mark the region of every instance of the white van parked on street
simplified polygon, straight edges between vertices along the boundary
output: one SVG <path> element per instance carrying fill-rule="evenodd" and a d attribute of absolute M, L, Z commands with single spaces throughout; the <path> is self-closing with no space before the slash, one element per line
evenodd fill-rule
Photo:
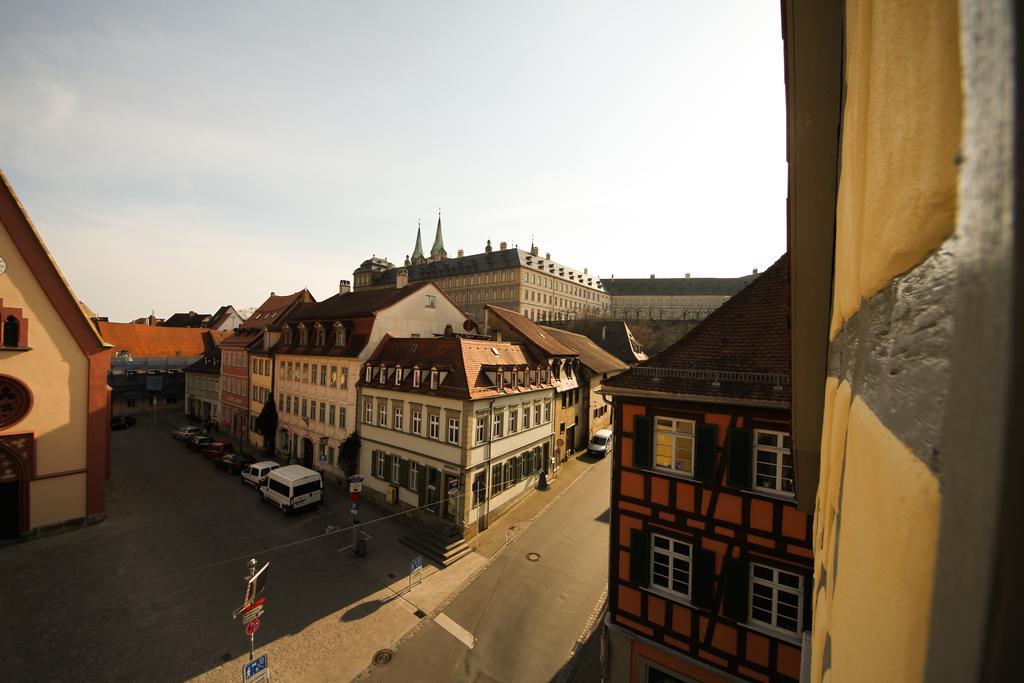
<path fill-rule="evenodd" d="M 260 461 L 252 464 L 244 469 L 241 474 L 243 483 L 250 484 L 258 488 L 265 482 L 267 477 L 271 471 L 280 468 L 280 464 L 273 461 Z"/>
<path fill-rule="evenodd" d="M 260 487 L 261 498 L 276 505 L 286 514 L 296 509 L 310 505 L 322 503 L 323 499 L 323 481 L 320 473 L 298 465 L 289 465 L 284 467 L 280 467 L 270 472 L 266 480 Z"/>
<path fill-rule="evenodd" d="M 588 445 L 587 453 L 592 456 L 602 458 L 611 453 L 613 441 L 613 433 L 611 429 L 603 429 L 596 432 Z"/>

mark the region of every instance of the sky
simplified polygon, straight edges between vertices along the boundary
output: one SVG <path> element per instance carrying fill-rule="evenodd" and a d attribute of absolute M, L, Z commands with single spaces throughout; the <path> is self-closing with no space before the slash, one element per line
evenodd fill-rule
<path fill-rule="evenodd" d="M 330 296 L 363 260 L 377 254 L 399 264 L 413 250 L 417 221 L 422 221 L 426 249 L 431 245 L 440 209 L 447 252 L 480 253 L 488 239 L 528 249 L 531 241 L 558 262 L 606 277 L 733 277 L 770 266 L 786 249 L 785 93 L 779 4 L 770 0 L 569 1 L 333 2 L 34 2 L 7 3 L 0 27 L 0 168 L 4 171 L 76 295 L 98 314 L 117 321 L 189 310 L 212 312 L 221 305 L 257 306 L 268 296 L 308 288 L 318 300 Z"/>

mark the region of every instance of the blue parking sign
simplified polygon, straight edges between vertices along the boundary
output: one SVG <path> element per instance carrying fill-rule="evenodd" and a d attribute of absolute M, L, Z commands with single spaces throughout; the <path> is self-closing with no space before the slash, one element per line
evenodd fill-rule
<path fill-rule="evenodd" d="M 257 683 L 268 680 L 268 654 L 266 652 L 252 661 L 248 662 L 243 665 L 243 683 Z"/>

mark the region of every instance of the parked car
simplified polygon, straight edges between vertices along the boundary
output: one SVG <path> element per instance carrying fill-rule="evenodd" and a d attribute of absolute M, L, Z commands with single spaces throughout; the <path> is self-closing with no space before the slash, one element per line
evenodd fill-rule
<path fill-rule="evenodd" d="M 122 416 L 116 416 L 111 419 L 111 429 L 116 430 L 127 429 L 127 428 L 136 424 L 136 420 L 133 416 L 124 415 Z"/>
<path fill-rule="evenodd" d="M 261 499 L 277 506 L 286 514 L 300 507 L 323 503 L 323 481 L 320 473 L 298 465 L 289 465 L 284 467 L 278 468 L 271 472 L 264 483 L 260 488 Z"/>
<path fill-rule="evenodd" d="M 611 429 L 602 429 L 595 433 L 588 445 L 587 452 L 590 456 L 602 458 L 611 453 L 613 441 L 613 433 Z"/>
<path fill-rule="evenodd" d="M 186 443 L 192 450 L 199 451 L 214 442 L 213 438 L 206 434 L 197 434 L 190 436 Z"/>
<path fill-rule="evenodd" d="M 238 474 L 249 467 L 255 460 L 250 456 L 240 453 L 228 453 L 221 458 L 214 461 L 215 466 L 219 469 L 225 470 L 230 474 Z"/>
<path fill-rule="evenodd" d="M 242 483 L 253 485 L 258 488 L 265 482 L 270 472 L 280 467 L 279 462 L 269 461 L 262 461 L 251 464 L 241 472 Z"/>
<path fill-rule="evenodd" d="M 183 426 L 176 429 L 172 433 L 172 437 L 184 441 L 190 436 L 199 432 L 199 428 L 195 426 Z"/>
<path fill-rule="evenodd" d="M 213 441 L 202 448 L 200 452 L 206 458 L 217 460 L 229 453 L 235 453 L 232 444 L 224 442 Z"/>

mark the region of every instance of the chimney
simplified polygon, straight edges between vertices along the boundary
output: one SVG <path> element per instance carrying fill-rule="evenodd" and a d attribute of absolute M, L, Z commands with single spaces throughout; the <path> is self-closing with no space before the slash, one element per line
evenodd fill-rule
<path fill-rule="evenodd" d="M 156 323 L 155 312 L 151 312 L 150 316 L 148 316 L 147 321 L 147 325 L 150 326 L 156 326 Z"/>
<path fill-rule="evenodd" d="M 350 281 L 346 280 L 339 280 L 339 294 L 346 294 L 351 292 L 351 285 Z"/>
<path fill-rule="evenodd" d="M 409 277 L 408 274 L 408 270 L 404 268 L 398 268 L 396 275 L 396 288 L 401 289 L 407 286 Z"/>
<path fill-rule="evenodd" d="M 190 310 L 189 312 L 189 316 L 195 316 L 196 314 L 197 313 L 193 310 Z"/>
<path fill-rule="evenodd" d="M 685 278 L 688 279 L 692 276 L 691 275 L 688 271 L 686 274 L 685 272 Z"/>
<path fill-rule="evenodd" d="M 651 273 L 653 274 L 650 274 L 650 279 L 655 279 L 655 274 Z"/>
<path fill-rule="evenodd" d="M 460 258 L 464 257 L 464 251 L 463 249 L 459 249 L 457 252 L 458 257 Z"/>
<path fill-rule="evenodd" d="M 583 274 L 588 274 L 588 268 L 585 267 L 583 272 L 585 273 Z"/>
<path fill-rule="evenodd" d="M 503 251 L 507 249 L 507 242 L 503 241 L 501 241 L 499 247 L 501 251 Z"/>
<path fill-rule="evenodd" d="M 530 252 L 532 256 L 537 257 L 539 256 L 539 247 L 535 246 L 531 246 L 531 248 Z"/>
<path fill-rule="evenodd" d="M 758 269 L 756 268 L 754 268 L 752 273 L 753 275 L 757 275 L 758 273 Z"/>
<path fill-rule="evenodd" d="M 490 239 L 489 241 L 488 239 L 485 248 L 485 253 L 489 254 L 493 251 L 492 250 Z"/>
<path fill-rule="evenodd" d="M 551 256 L 550 252 L 547 252 L 545 258 L 545 259 L 550 261 L 551 257 Z"/>
<path fill-rule="evenodd" d="M 454 337 L 454 329 L 451 324 L 447 324 L 444 329 L 444 337 Z"/>
<path fill-rule="evenodd" d="M 270 298 L 271 297 L 275 296 L 275 292 L 272 291 L 270 294 Z"/>

